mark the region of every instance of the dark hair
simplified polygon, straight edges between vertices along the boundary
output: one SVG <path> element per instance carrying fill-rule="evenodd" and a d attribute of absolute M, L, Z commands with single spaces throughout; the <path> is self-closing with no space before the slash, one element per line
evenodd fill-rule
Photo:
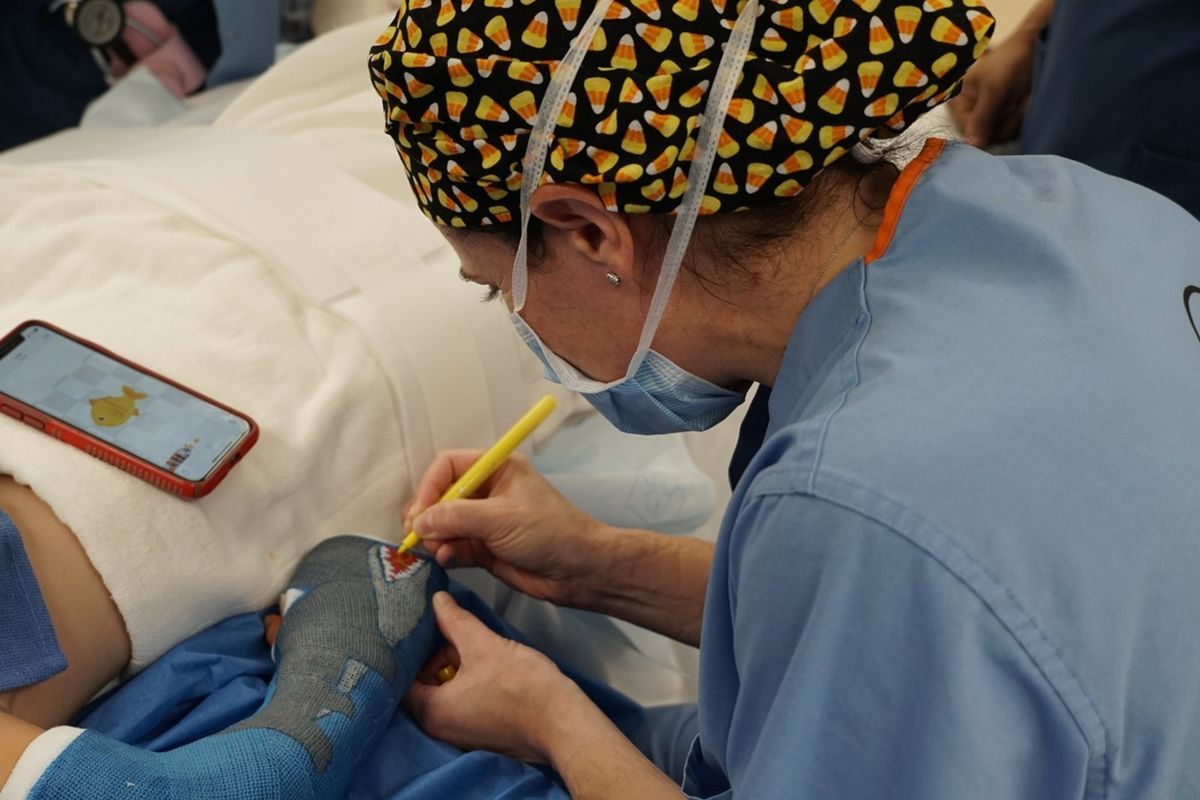
<path fill-rule="evenodd" d="M 824 189 L 832 183 L 849 180 L 855 184 L 849 212 L 856 214 L 862 222 L 883 210 L 892 184 L 899 172 L 886 157 L 887 145 L 875 150 L 876 159 L 866 163 L 848 155 L 820 173 L 800 195 L 783 202 L 753 207 L 752 213 L 730 213 L 702 216 L 697 221 L 682 267 L 693 274 L 710 294 L 717 295 L 714 289 L 727 288 L 739 281 L 753 280 L 764 255 L 777 260 L 794 233 L 815 215 L 830 208 L 831 200 Z M 528 262 L 531 270 L 543 265 L 545 253 L 542 221 L 531 215 L 528 230 Z M 637 215 L 645 220 L 645 230 L 658 242 L 666 242 L 673 228 L 675 217 L 665 214 Z M 477 230 L 501 236 L 515 249 L 521 240 L 519 224 Z"/>

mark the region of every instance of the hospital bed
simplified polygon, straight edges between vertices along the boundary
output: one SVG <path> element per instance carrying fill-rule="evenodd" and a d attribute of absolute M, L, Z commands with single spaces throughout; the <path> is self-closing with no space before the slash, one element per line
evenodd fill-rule
<path fill-rule="evenodd" d="M 212 497 L 194 504 L 180 502 L 7 419 L 0 419 L 0 469 L 33 486 L 80 537 L 136 634 L 134 668 L 140 670 L 178 641 L 221 619 L 267 607 L 301 554 L 322 538 L 347 532 L 396 537 L 403 504 L 437 450 L 486 445 L 541 394 L 553 391 L 500 308 L 477 303 L 478 291 L 459 282 L 454 254 L 416 209 L 365 74 L 365 49 L 387 20 L 380 18 L 338 29 L 289 54 L 265 75 L 164 112 L 151 87 L 131 82 L 93 109 L 83 126 L 0 156 L 0 329 L 33 317 L 47 319 L 250 413 L 264 429 L 263 441 Z M 566 411 L 534 440 L 528 453 L 569 498 L 609 523 L 714 537 L 728 492 L 723 472 L 740 421 L 737 416 L 710 433 L 647 440 L 616 433 L 579 399 L 558 392 Z M 696 651 L 599 615 L 553 608 L 514 593 L 484 573 L 457 576 L 504 619 L 560 661 L 650 706 L 694 699 Z M 135 545 L 113 538 L 116 531 L 146 531 Z M 247 550 L 247 531 L 267 532 Z"/>

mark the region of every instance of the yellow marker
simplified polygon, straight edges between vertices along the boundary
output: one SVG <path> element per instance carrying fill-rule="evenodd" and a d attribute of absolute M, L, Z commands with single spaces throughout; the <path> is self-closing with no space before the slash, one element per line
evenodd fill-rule
<path fill-rule="evenodd" d="M 438 681 L 443 684 L 454 678 L 456 676 L 457 672 L 456 668 L 452 665 L 449 664 L 436 672 L 435 676 Z"/>
<path fill-rule="evenodd" d="M 441 497 L 438 502 L 454 499 L 469 497 L 486 481 L 514 450 L 555 410 L 557 403 L 553 396 L 547 395 L 542 398 L 461 476 Z M 421 542 L 420 538 L 415 531 L 409 531 L 398 551 L 404 552 Z"/>

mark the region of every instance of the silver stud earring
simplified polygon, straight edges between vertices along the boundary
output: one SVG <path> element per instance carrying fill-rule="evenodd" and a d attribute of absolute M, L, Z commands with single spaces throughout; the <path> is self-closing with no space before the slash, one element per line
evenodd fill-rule
<path fill-rule="evenodd" d="M 611 285 L 615 287 L 619 286 L 621 283 L 621 279 L 616 273 L 612 272 L 608 272 L 606 276 Z"/>

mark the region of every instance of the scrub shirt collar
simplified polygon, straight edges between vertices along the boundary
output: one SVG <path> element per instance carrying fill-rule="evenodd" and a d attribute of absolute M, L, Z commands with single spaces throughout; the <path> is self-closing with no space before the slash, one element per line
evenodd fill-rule
<path fill-rule="evenodd" d="M 859 340 L 850 334 L 869 322 L 869 312 L 865 296 L 868 264 L 871 269 L 887 268 L 877 263 L 886 257 L 910 197 L 927 171 L 939 158 L 947 146 L 945 140 L 933 136 L 925 142 L 919 154 L 905 165 L 890 192 L 874 247 L 869 253 L 844 269 L 804 309 L 793 329 L 768 403 L 769 420 L 765 438 L 771 436 L 812 402 L 821 386 L 826 364 Z"/>
<path fill-rule="evenodd" d="M 820 385 L 820 380 L 832 358 L 855 341 L 850 334 L 866 321 L 867 313 L 865 294 L 866 266 L 860 257 L 840 272 L 810 303 L 799 317 L 789 339 L 769 401 L 769 423 L 766 436 L 771 437 L 783 423 L 795 418 L 797 410 L 811 402 Z"/>

